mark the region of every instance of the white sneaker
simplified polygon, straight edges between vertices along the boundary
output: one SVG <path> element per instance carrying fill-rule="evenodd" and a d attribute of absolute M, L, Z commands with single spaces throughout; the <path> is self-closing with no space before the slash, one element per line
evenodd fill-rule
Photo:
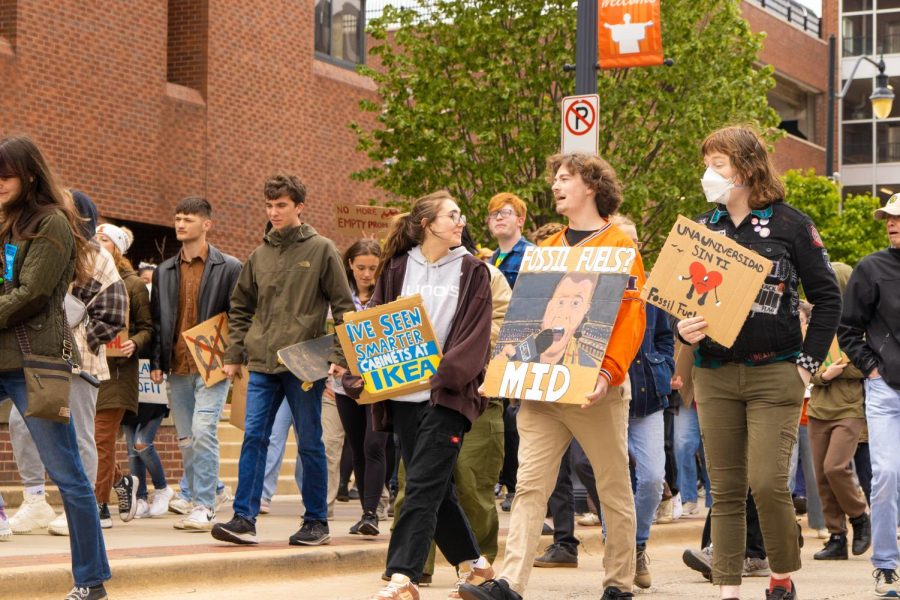
<path fill-rule="evenodd" d="M 191 513 L 190 516 L 182 521 L 184 531 L 200 532 L 205 531 L 211 531 L 215 522 L 215 513 L 207 507 L 201 506 L 196 506 Z"/>
<path fill-rule="evenodd" d="M 683 514 L 683 507 L 680 495 L 680 493 L 675 495 L 672 499 L 673 511 L 673 520 L 677 520 L 681 518 Z"/>
<path fill-rule="evenodd" d="M 577 519 L 577 524 L 584 526 L 600 526 L 601 522 L 600 518 L 594 513 L 590 512 L 583 515 Z"/>
<path fill-rule="evenodd" d="M 10 527 L 14 534 L 25 534 L 30 533 L 34 530 L 47 528 L 50 522 L 57 516 L 54 510 L 47 502 L 45 498 L 45 494 L 31 494 L 25 493 L 22 504 L 14 515 L 9 520 Z"/>
<path fill-rule="evenodd" d="M 269 514 L 271 511 L 271 500 L 261 499 L 260 501 L 260 505 L 259 514 Z"/>
<path fill-rule="evenodd" d="M 182 515 L 188 515 L 193 509 L 193 503 L 183 498 L 179 495 L 170 501 L 168 508 L 170 512 Z"/>
<path fill-rule="evenodd" d="M 150 508 L 148 503 L 146 499 L 140 498 L 137 501 L 137 507 L 135 515 L 135 519 L 150 518 L 149 512 Z"/>
<path fill-rule="evenodd" d="M 155 490 L 149 503 L 149 508 L 148 517 L 157 517 L 165 514 L 169 510 L 170 502 L 174 496 L 174 492 L 169 486 L 160 490 Z"/>
<path fill-rule="evenodd" d="M 231 502 L 233 499 L 232 491 L 230 486 L 225 486 L 222 491 L 216 494 L 214 508 L 215 512 L 220 511 L 226 504 Z"/>
<path fill-rule="evenodd" d="M 672 523 L 674 520 L 673 509 L 674 511 L 674 499 L 672 498 L 666 500 L 662 500 L 658 507 L 656 515 L 655 523 L 660 524 L 665 524 Z"/>
<path fill-rule="evenodd" d="M 50 523 L 48 527 L 48 532 L 50 535 L 61 536 L 69 536 L 69 533 L 65 511 L 63 512 Z"/>
<path fill-rule="evenodd" d="M 0 507 L 0 542 L 11 541 L 13 534 L 11 527 L 10 529 L 9 521 L 6 516 L 4 511 Z"/>
<path fill-rule="evenodd" d="M 691 518 L 701 516 L 701 510 L 697 502 L 685 502 L 682 506 L 683 515 L 682 516 L 686 518 Z"/>

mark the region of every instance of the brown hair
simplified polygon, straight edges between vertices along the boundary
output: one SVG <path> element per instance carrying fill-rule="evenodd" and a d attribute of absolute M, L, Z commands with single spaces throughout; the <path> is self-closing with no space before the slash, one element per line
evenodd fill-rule
<path fill-rule="evenodd" d="M 527 206 L 523 200 L 513 193 L 506 192 L 502 192 L 493 196 L 489 201 L 487 209 L 489 214 L 501 209 L 505 204 L 510 204 L 518 217 L 527 217 Z"/>
<path fill-rule="evenodd" d="M 615 171 L 608 162 L 596 155 L 584 153 L 553 154 L 547 161 L 548 172 L 547 177 L 548 182 L 552 184 L 556 174 L 561 167 L 566 167 L 572 174 L 578 174 L 589 188 L 595 192 L 594 198 L 597 210 L 600 216 L 606 219 L 617 211 L 623 200 L 622 190 Z"/>
<path fill-rule="evenodd" d="M 543 225 L 531 233 L 531 239 L 536 245 L 540 245 L 545 240 L 566 228 L 564 224 L 556 222 L 551 222 Z"/>
<path fill-rule="evenodd" d="M 382 258 L 375 278 L 380 275 L 386 264 L 394 257 L 403 254 L 424 241 L 425 235 L 425 227 L 437 217 L 441 206 L 446 200 L 455 200 L 445 189 L 416 199 L 412 204 L 409 212 L 395 216 L 385 241 Z"/>
<path fill-rule="evenodd" d="M 287 196 L 291 198 L 295 205 L 305 203 L 306 193 L 306 189 L 304 185 L 296 175 L 278 174 L 267 179 L 264 186 L 264 195 L 267 200 L 275 200 Z"/>
<path fill-rule="evenodd" d="M 196 215 L 206 219 L 211 219 L 212 215 L 212 208 L 210 203 L 205 198 L 199 197 L 186 197 L 179 201 L 175 209 L 175 214 L 192 215 Z"/>
<path fill-rule="evenodd" d="M 117 246 L 113 245 L 112 249 L 110 253 L 113 257 L 116 268 L 120 275 L 123 276 L 128 273 L 136 271 L 129 259 L 120 252 Z"/>
<path fill-rule="evenodd" d="M 10 238 L 32 240 L 37 237 L 36 230 L 44 218 L 58 211 L 65 217 L 69 224 L 74 241 L 74 255 L 75 263 L 74 280 L 78 282 L 88 282 L 93 270 L 93 252 L 81 233 L 80 220 L 73 207 L 67 205 L 51 171 L 38 147 L 28 137 L 8 137 L 0 141 L 0 177 L 18 177 L 21 182 L 21 192 L 17 198 L 0 207 L 0 239 Z M 55 244 L 60 245 L 58 240 L 50 239 Z"/>
<path fill-rule="evenodd" d="M 364 238 L 357 241 L 346 250 L 343 256 L 345 271 L 352 290 L 358 293 L 355 278 L 352 271 L 351 262 L 356 258 L 360 256 L 374 256 L 379 258 L 379 267 L 382 254 L 381 246 L 377 240 L 370 238 Z"/>
<path fill-rule="evenodd" d="M 745 125 L 736 125 L 719 129 L 708 135 L 701 145 L 701 153 L 704 157 L 717 151 L 727 156 L 738 173 L 743 184 L 750 188 L 749 205 L 751 209 L 758 210 L 783 199 L 785 192 L 784 186 L 777 174 L 771 158 L 766 149 L 765 143 L 755 128 Z"/>

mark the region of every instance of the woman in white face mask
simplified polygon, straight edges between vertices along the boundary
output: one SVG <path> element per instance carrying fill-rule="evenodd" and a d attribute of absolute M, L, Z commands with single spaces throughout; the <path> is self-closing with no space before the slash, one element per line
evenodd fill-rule
<path fill-rule="evenodd" d="M 771 260 L 773 266 L 736 341 L 729 349 L 707 338 L 703 316 L 679 321 L 678 333 L 683 342 L 696 346 L 695 395 L 712 488 L 713 583 L 719 585 L 721 599 L 738 599 L 745 553 L 745 512 L 748 484 L 756 503 L 771 570 L 771 581 L 765 596 L 766 600 L 797 600 L 796 589 L 790 575 L 800 568 L 798 529 L 788 485 L 788 467 L 797 432 L 806 383 L 824 360 L 835 334 L 841 311 L 841 296 L 824 247 L 811 219 L 783 202 L 784 187 L 777 176 L 763 140 L 748 127 L 728 127 L 709 134 L 701 148 L 707 169 L 701 180 L 703 192 L 715 207 L 695 220 Z M 801 334 L 798 312 L 800 282 L 814 307 L 805 338 Z"/>

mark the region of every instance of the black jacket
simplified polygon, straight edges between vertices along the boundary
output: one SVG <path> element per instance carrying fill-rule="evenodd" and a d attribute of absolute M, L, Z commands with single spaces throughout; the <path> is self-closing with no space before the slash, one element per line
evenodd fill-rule
<path fill-rule="evenodd" d="M 895 389 L 900 390 L 900 249 L 892 248 L 871 254 L 862 260 L 851 275 L 844 296 L 844 308 L 838 332 L 839 345 L 854 363 L 867 377 L 876 367 L 886 383 Z"/>
<path fill-rule="evenodd" d="M 179 263 L 181 251 L 175 256 L 165 261 L 154 271 L 152 283 L 151 308 L 153 323 L 150 364 L 152 370 L 161 370 L 166 373 L 170 372 L 172 354 L 175 343 L 179 301 L 180 277 Z M 227 312 L 230 308 L 230 299 L 243 265 L 234 257 L 223 253 L 209 243 L 207 258 L 201 280 L 198 305 L 198 322 L 202 322 L 222 312 Z"/>
<path fill-rule="evenodd" d="M 773 262 L 773 266 L 733 346 L 728 349 L 705 337 L 699 345 L 700 366 L 717 366 L 726 362 L 740 362 L 750 364 L 765 364 L 780 360 L 794 360 L 813 374 L 825 358 L 832 343 L 841 314 L 841 295 L 835 275 L 830 265 L 827 252 L 811 219 L 803 213 L 780 200 L 762 209 L 753 211 L 736 228 L 724 207 L 719 207 L 700 216 L 697 221 L 714 231 L 721 233 Z M 808 300 L 814 307 L 805 338 L 801 331 L 799 316 L 799 287 L 801 282 Z"/>

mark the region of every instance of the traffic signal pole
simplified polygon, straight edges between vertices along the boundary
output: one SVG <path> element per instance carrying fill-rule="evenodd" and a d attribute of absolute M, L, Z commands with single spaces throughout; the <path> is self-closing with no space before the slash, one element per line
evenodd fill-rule
<path fill-rule="evenodd" d="M 576 55 L 575 71 L 576 75 L 576 95 L 591 94 L 597 93 L 597 72 L 596 67 L 598 60 L 598 0 L 579 0 L 577 10 Z"/>

